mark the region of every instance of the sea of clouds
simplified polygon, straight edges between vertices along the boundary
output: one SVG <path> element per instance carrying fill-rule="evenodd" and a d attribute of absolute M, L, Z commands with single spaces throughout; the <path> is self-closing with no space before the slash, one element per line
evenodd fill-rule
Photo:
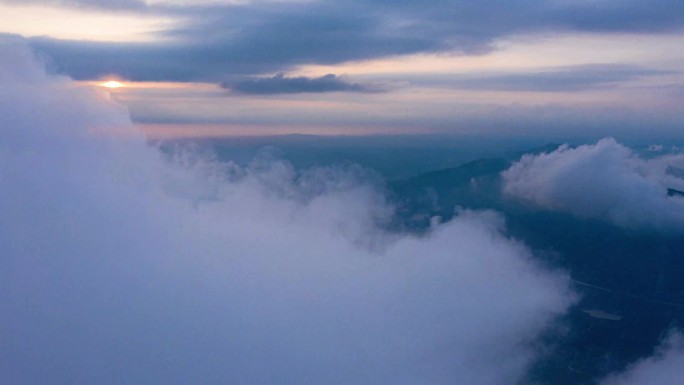
<path fill-rule="evenodd" d="M 0 304 L 0 382 L 14 385 L 139 384 L 511 384 L 523 378 L 530 363 L 540 356 L 539 338 L 575 300 L 567 274 L 538 265 L 526 246 L 507 237 L 502 216 L 492 212 L 465 212 L 450 222 L 434 226 L 426 236 L 390 233 L 382 226 L 393 214 L 373 179 L 357 169 L 323 168 L 299 171 L 282 162 L 257 160 L 247 168 L 189 153 L 168 157 L 149 144 L 131 123 L 125 108 L 110 100 L 107 93 L 46 73 L 44 67 L 19 39 L 0 41 Z M 681 349 L 669 348 L 622 374 L 643 384 L 656 367 L 681 361 Z"/>

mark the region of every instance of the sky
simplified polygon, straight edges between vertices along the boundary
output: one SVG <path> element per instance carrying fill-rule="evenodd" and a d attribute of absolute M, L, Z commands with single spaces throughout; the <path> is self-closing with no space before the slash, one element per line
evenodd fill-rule
<path fill-rule="evenodd" d="M 67 75 L 87 87 L 115 79 L 124 86 L 110 89 L 113 98 L 127 106 L 132 119 L 152 136 L 175 137 L 294 134 L 345 135 L 393 134 L 454 134 L 598 139 L 602 136 L 662 140 L 682 137 L 684 78 L 680 67 L 684 57 L 684 5 L 678 0 L 608 0 L 434 1 L 428 6 L 418 1 L 237 0 L 233 1 L 53 0 L 0 0 L 0 33 L 23 40 L 43 57 L 52 73 Z"/>
<path fill-rule="evenodd" d="M 126 109 L 101 88 L 83 86 L 68 78 L 52 75 L 24 40 L 0 40 L 0 289 L 0 371 L 7 382 L 20 385 L 240 383 L 253 384 L 435 384 L 501 385 L 524 382 L 531 365 L 549 353 L 544 338 L 567 329 L 563 317 L 579 299 L 567 271 L 542 262 L 524 242 L 509 236 L 503 214 L 489 210 L 460 210 L 454 219 L 441 223 L 436 217 L 423 235 L 387 230 L 394 213 L 376 174 L 359 166 L 322 166 L 299 170 L 282 160 L 255 158 L 249 165 L 221 162 L 191 148 L 164 157 L 131 120 Z M 610 138 L 592 144 L 524 157 L 503 174 L 507 193 L 585 217 L 604 218 L 621 226 L 662 226 L 663 231 L 682 231 L 682 200 L 664 200 L 655 187 L 675 181 L 681 185 L 682 156 L 672 155 L 643 160 Z M 601 385 L 666 385 L 680 378 L 684 352 L 683 335 L 675 329 L 665 332 L 652 353 L 597 381 Z M 608 179 L 593 190 L 567 188 L 583 184 L 583 178 Z"/>
<path fill-rule="evenodd" d="M 455 381 L 476 385 L 503 385 L 524 377 L 529 365 L 540 356 L 534 343 L 575 300 L 567 273 L 541 265 L 526 246 L 505 236 L 503 216 L 493 212 L 469 212 L 445 225 L 435 224 L 431 237 L 389 232 L 385 225 L 394 213 L 373 176 L 359 167 L 321 167 L 298 171 L 286 162 L 256 160 L 246 167 L 213 161 L 193 151 L 165 159 L 133 125 L 124 109 L 101 90 L 74 86 L 72 80 L 48 75 L 25 45 L 14 42 L 0 44 L 0 165 L 0 303 L 0 370 L 4 381 L 19 385 L 242 383 L 249 384 L 449 384 Z"/>
<path fill-rule="evenodd" d="M 417 134 L 597 138 L 590 143 L 520 156 L 501 175 L 501 191 L 519 206 L 609 223 L 624 231 L 678 237 L 684 227 L 684 199 L 668 190 L 684 191 L 684 156 L 669 140 L 682 139 L 682 7 L 677 1 L 435 1 L 428 7 L 416 1 L 286 1 L 0 0 L 0 304 L 0 371 L 2 379 L 16 385 L 143 384 L 432 384 L 505 385 L 525 382 L 532 367 L 554 350 L 547 338 L 569 332 L 567 318 L 582 298 L 569 270 L 540 259 L 539 251 L 509 233 L 505 212 L 456 208 L 449 222 L 434 216 L 422 233 L 392 227 L 399 214 L 379 173 L 349 163 L 301 168 L 267 154 L 240 165 L 189 145 L 165 152 L 150 138 L 246 136 L 296 134 L 341 135 Z M 684 336 L 674 325 L 665 327 L 651 352 L 594 380 L 601 385 L 668 385 L 681 378 Z M 638 137 L 654 145 L 647 156 L 620 143 Z"/>

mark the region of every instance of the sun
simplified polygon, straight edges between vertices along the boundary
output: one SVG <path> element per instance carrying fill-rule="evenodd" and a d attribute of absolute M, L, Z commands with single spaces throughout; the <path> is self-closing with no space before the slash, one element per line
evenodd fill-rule
<path fill-rule="evenodd" d="M 124 86 L 124 84 L 120 82 L 113 80 L 109 80 L 111 81 L 108 81 L 101 83 L 101 86 L 112 89 L 119 88 Z"/>

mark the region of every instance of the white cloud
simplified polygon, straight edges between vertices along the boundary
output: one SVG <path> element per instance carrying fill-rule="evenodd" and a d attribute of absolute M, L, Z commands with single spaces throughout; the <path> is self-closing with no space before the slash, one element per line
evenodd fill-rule
<path fill-rule="evenodd" d="M 678 231 L 684 230 L 684 199 L 677 196 L 668 196 L 668 188 L 684 191 L 684 181 L 678 173 L 672 171 L 684 168 L 684 155 L 666 155 L 653 159 L 642 159 L 629 149 L 610 139 L 604 139 L 593 145 L 584 145 L 574 148 L 563 146 L 554 152 L 537 155 L 527 155 L 503 173 L 505 193 L 550 209 L 567 211 L 581 217 L 605 219 L 622 226 L 635 227 L 648 227 Z"/>
<path fill-rule="evenodd" d="M 499 214 L 466 212 L 450 223 L 436 226 L 427 237 L 389 234 L 378 225 L 390 212 L 381 195 L 352 170 L 319 169 L 300 174 L 285 163 L 272 162 L 244 168 L 186 156 L 167 161 L 134 130 L 125 112 L 102 92 L 74 86 L 68 79 L 48 77 L 20 44 L 3 42 L 0 52 L 0 290 L 0 369 L 4 380 L 16 384 L 202 384 L 225 383 L 256 384 L 447 384 L 513 384 L 536 356 L 532 343 L 573 300 L 565 275 L 536 266 L 526 246 L 506 238 Z"/>
<path fill-rule="evenodd" d="M 601 385 L 669 385 L 681 383 L 684 373 L 684 336 L 677 332 L 672 332 L 666 337 L 661 346 L 657 348 L 654 356 L 639 361 L 629 367 L 622 373 L 611 376 L 602 382 Z"/>

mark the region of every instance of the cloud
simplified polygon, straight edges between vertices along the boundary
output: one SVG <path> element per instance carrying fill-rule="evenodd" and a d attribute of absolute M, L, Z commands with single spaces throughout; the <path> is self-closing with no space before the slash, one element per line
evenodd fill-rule
<path fill-rule="evenodd" d="M 148 4 L 143 0 L 0 0 L 0 3 L 3 3 L 11 5 L 38 5 L 54 7 L 61 7 L 110 11 L 141 11 L 146 9 Z"/>
<path fill-rule="evenodd" d="M 223 82 L 221 86 L 237 93 L 250 94 L 279 94 L 304 93 L 345 92 L 369 92 L 371 88 L 357 83 L 350 83 L 333 74 L 328 74 L 317 78 L 303 77 L 286 77 L 282 72 L 272 77 L 266 78 L 255 78 L 230 82 Z"/>
<path fill-rule="evenodd" d="M 659 0 L 651 2 L 645 2 L 637 0 L 630 0 L 626 1 L 607 1 L 598 3 L 593 1 L 584 1 L 561 4 L 555 3 L 549 15 L 551 20 L 574 30 L 591 31 L 650 33 L 655 33 L 664 31 L 681 30 L 684 17 L 680 12 L 684 9 L 681 3 L 675 0 Z"/>
<path fill-rule="evenodd" d="M 554 152 L 537 155 L 526 155 L 502 174 L 505 182 L 504 191 L 510 196 L 525 200 L 549 209 L 567 211 L 581 217 L 605 219 L 622 226 L 635 227 L 648 227 L 665 230 L 684 231 L 684 200 L 676 196 L 668 196 L 668 188 L 684 189 L 684 180 L 668 170 L 684 166 L 684 155 L 666 155 L 648 160 L 638 157 L 634 152 L 611 139 L 604 139 L 593 145 L 584 145 L 574 148 L 563 146 Z"/>
<path fill-rule="evenodd" d="M 603 3 L 530 0 L 512 3 L 498 0 L 485 2 L 464 2 L 442 1 L 434 3 L 429 7 L 418 1 L 278 2 L 191 6 L 149 5 L 149 11 L 182 20 L 159 34 L 164 38 L 160 42 L 140 44 L 116 43 L 93 43 L 40 38 L 31 40 L 33 45 L 54 57 L 59 69 L 77 79 L 91 79 L 114 73 L 131 80 L 221 81 L 234 74 L 261 74 L 287 70 L 297 65 L 314 63 L 329 64 L 407 54 L 445 52 L 454 54 L 477 55 L 493 50 L 496 41 L 517 35 L 554 32 L 635 33 L 659 33 L 681 31 L 684 21 L 680 2 L 670 0 L 609 2 Z"/>
<path fill-rule="evenodd" d="M 269 384 L 431 383 L 510 384 L 521 378 L 537 354 L 533 343 L 572 302 L 567 276 L 538 266 L 525 246 L 506 237 L 502 217 L 492 212 L 467 212 L 422 237 L 387 232 L 382 225 L 393 211 L 359 169 L 322 168 L 299 172 L 284 162 L 258 159 L 246 168 L 229 163 L 217 163 L 192 150 L 165 157 L 136 132 L 125 111 L 100 90 L 72 86 L 70 79 L 47 76 L 21 44 L 3 42 L 0 54 L 0 222 L 0 340 L 0 369 L 4 380 L 18 384 L 224 383 Z"/>
<path fill-rule="evenodd" d="M 680 333 L 672 331 L 664 340 L 661 346 L 657 348 L 654 356 L 640 360 L 629 367 L 622 373 L 613 375 L 601 382 L 601 385 L 666 385 L 678 383 L 684 375 L 684 338 Z"/>
<path fill-rule="evenodd" d="M 544 71 L 521 73 L 498 73 L 481 76 L 453 76 L 442 80 L 441 84 L 450 84 L 460 88 L 484 90 L 531 91 L 551 92 L 564 91 L 574 91 L 602 87 L 608 87 L 624 82 L 650 76 L 662 76 L 670 73 L 666 71 L 652 70 L 636 66 L 609 64 L 593 64 L 542 70 Z"/>

